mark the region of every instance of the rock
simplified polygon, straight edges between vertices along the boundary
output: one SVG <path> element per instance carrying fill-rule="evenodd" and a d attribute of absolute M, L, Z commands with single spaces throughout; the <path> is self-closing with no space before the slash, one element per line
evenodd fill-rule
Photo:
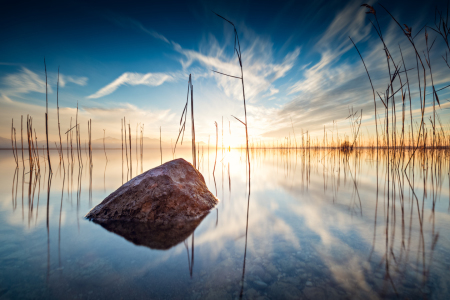
<path fill-rule="evenodd" d="M 114 221 L 151 222 L 155 225 L 170 224 L 176 221 L 183 221 L 194 220 L 204 216 L 218 203 L 218 199 L 208 190 L 203 177 L 192 165 L 183 159 L 179 158 L 166 163 L 158 167 L 151 169 L 127 182 L 107 197 L 87 214 L 86 218 L 99 223 Z"/>

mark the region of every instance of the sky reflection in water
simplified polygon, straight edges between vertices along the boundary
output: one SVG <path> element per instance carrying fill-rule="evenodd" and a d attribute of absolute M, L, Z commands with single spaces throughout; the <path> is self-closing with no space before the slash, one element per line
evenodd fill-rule
<path fill-rule="evenodd" d="M 48 198 L 48 169 L 42 167 L 38 177 L 34 170 L 30 179 L 29 167 L 17 169 L 10 151 L 0 151 L 0 160 L 3 167 L 0 189 L 0 298 L 186 298 L 190 299 L 245 298 L 334 298 L 365 297 L 371 299 L 386 297 L 446 298 L 450 281 L 449 205 L 448 154 L 442 152 L 419 154 L 414 161 L 414 171 L 402 172 L 402 158 L 390 156 L 391 163 L 388 168 L 386 153 L 380 152 L 377 170 L 377 154 L 368 150 L 353 153 L 347 156 L 335 151 L 253 150 L 251 157 L 251 193 L 247 220 L 248 180 L 246 176 L 245 152 L 238 150 L 219 152 L 215 176 L 212 175 L 215 153 L 201 148 L 199 167 L 210 189 L 221 201 L 184 241 L 164 251 L 147 247 L 145 241 L 135 244 L 83 218 L 86 213 L 127 180 L 125 161 L 122 175 L 121 150 L 107 150 L 108 164 L 102 151 L 94 151 L 92 176 L 86 163 L 81 171 L 77 161 L 64 171 L 56 165 L 59 160 L 56 151 L 52 154 L 53 174 Z M 143 162 L 137 160 L 133 151 L 133 176 L 160 164 L 159 149 L 146 149 Z M 176 154 L 189 160 L 190 150 L 182 150 Z M 163 161 L 172 159 L 171 150 L 164 150 Z M 248 223 L 247 245 L 245 228 Z"/>

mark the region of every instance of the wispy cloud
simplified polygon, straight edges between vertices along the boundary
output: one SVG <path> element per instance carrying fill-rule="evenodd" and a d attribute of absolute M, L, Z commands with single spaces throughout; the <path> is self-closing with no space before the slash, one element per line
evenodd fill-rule
<path fill-rule="evenodd" d="M 26 68 L 22 67 L 18 73 L 6 75 L 3 79 L 3 83 L 7 86 L 8 91 L 12 94 L 28 93 L 31 92 L 45 93 L 46 86 L 45 83 L 45 78 L 43 79 L 37 74 Z M 50 86 L 48 86 L 48 93 L 52 93 L 52 90 Z"/>
<path fill-rule="evenodd" d="M 248 102 L 248 119 L 254 126 L 253 134 L 259 135 L 274 128 L 266 125 L 270 124 L 279 109 L 273 108 L 261 107 L 254 105 L 261 98 L 272 98 L 281 91 L 276 85 L 277 80 L 284 77 L 296 64 L 301 51 L 301 47 L 296 47 L 284 55 L 274 50 L 270 37 L 262 37 L 241 24 L 243 38 L 241 44 L 243 62 L 246 98 Z M 239 62 L 233 52 L 232 43 L 220 44 L 213 35 L 199 45 L 198 49 L 187 49 L 175 42 L 171 41 L 154 31 L 144 27 L 141 23 L 125 18 L 115 18 L 114 21 L 121 26 L 132 27 L 146 33 L 171 45 L 176 52 L 180 53 L 182 57 L 179 61 L 182 67 L 181 74 L 197 73 L 194 79 L 210 77 L 215 81 L 216 85 L 223 93 L 222 103 L 231 100 L 242 99 L 242 88 L 239 80 L 214 73 L 211 70 L 215 70 L 232 75 L 240 76 Z M 126 73 L 88 98 L 97 98 L 111 93 L 123 84 L 132 84 L 128 77 Z M 227 111 L 231 109 L 229 104 Z M 234 109 L 231 113 L 236 113 Z M 160 84 L 165 83 L 161 80 Z"/>
<path fill-rule="evenodd" d="M 162 84 L 167 81 L 174 81 L 175 79 L 174 75 L 163 73 L 149 73 L 145 74 L 139 73 L 125 72 L 120 76 L 112 82 L 99 90 L 95 93 L 86 98 L 93 99 L 103 97 L 112 93 L 118 88 L 122 85 L 137 85 L 158 86 Z"/>
<path fill-rule="evenodd" d="M 3 94 L 0 94 L 1 103 L 2 102 L 6 103 L 11 104 L 15 102 L 13 101 L 6 95 L 2 93 Z"/>
<path fill-rule="evenodd" d="M 279 89 L 277 89 L 273 87 L 272 87 L 268 90 L 270 91 L 263 96 L 266 97 L 270 97 L 278 93 L 279 93 Z"/>
<path fill-rule="evenodd" d="M 131 25 L 141 30 L 146 33 L 155 38 L 163 41 L 167 43 L 169 43 L 168 39 L 161 34 L 153 30 L 145 28 L 142 24 L 136 21 L 129 19 Z"/>
<path fill-rule="evenodd" d="M 370 84 L 363 65 L 348 36 L 352 37 L 357 44 L 370 73 L 375 90 L 381 92 L 385 90 L 389 81 L 389 74 L 383 49 L 383 45 L 371 28 L 364 9 L 360 9 L 360 1 L 353 1 L 340 11 L 329 25 L 320 39 L 311 50 L 313 54 L 320 54 L 320 59 L 306 66 L 302 71 L 302 79 L 295 82 L 288 88 L 288 94 L 296 96 L 280 109 L 270 131 L 263 135 L 269 137 L 285 135 L 289 132 L 290 118 L 294 120 L 294 126 L 322 134 L 324 124 L 330 124 L 332 120 L 343 120 L 339 125 L 339 132 L 348 126 L 348 109 L 353 106 L 355 110 L 363 110 L 364 118 L 363 125 L 371 125 L 370 130 L 375 130 L 374 115 L 374 106 Z M 396 63 L 402 63 L 399 46 L 401 46 L 407 69 L 411 69 L 409 73 L 409 81 L 413 106 L 418 103 L 418 84 L 416 78 L 416 63 L 414 51 L 396 24 L 388 20 L 382 27 L 384 39 Z M 444 84 L 448 82 L 448 70 L 439 55 L 446 52 L 437 42 L 430 59 L 433 64 L 433 76 L 436 83 Z M 421 53 L 426 44 L 419 35 L 415 42 Z M 383 106 L 377 97 L 378 114 Z M 394 83 L 395 90 L 401 87 L 397 79 Z M 432 95 L 427 97 L 427 103 L 431 103 Z M 431 86 L 427 86 L 428 93 L 431 94 Z M 416 28 L 420 28 L 420 24 L 412 24 Z M 407 80 L 402 73 L 403 84 Z M 397 100 L 397 105 L 401 106 L 401 100 Z M 427 83 L 431 81 L 427 73 Z M 397 96 L 401 99 L 400 91 Z"/>
<path fill-rule="evenodd" d="M 1 89 L 3 93 L 11 96 L 12 95 L 26 94 L 31 92 L 44 93 L 46 92 L 45 74 L 40 75 L 22 66 L 19 71 L 15 73 L 6 75 L 2 81 L 4 88 Z M 66 87 L 67 83 L 72 83 L 77 85 L 84 86 L 87 84 L 88 78 L 84 77 L 75 76 L 60 74 L 60 88 Z M 47 81 L 47 90 L 49 94 L 53 93 L 52 86 L 54 87 L 57 80 L 57 73 L 49 73 Z"/>
<path fill-rule="evenodd" d="M 200 50 L 193 50 L 184 48 L 179 44 L 166 38 L 165 36 L 152 29 L 146 27 L 140 22 L 130 18 L 116 15 L 109 15 L 108 19 L 121 27 L 130 28 L 143 32 L 172 46 L 173 49 L 184 56 L 180 61 L 183 73 L 192 73 L 192 64 L 199 63 L 201 67 L 206 68 L 206 73 L 201 71 L 196 73 L 202 74 L 200 77 L 212 76 L 215 79 L 218 87 L 222 89 L 227 96 L 235 99 L 242 97 L 242 90 L 237 80 L 224 76 L 213 74 L 212 69 L 232 75 L 239 75 L 240 71 L 238 61 L 229 45 L 220 45 L 216 39 L 211 36 L 207 42 L 199 46 Z M 257 102 L 257 97 L 270 90 L 267 96 L 271 96 L 279 91 L 275 88 L 271 84 L 278 79 L 283 77 L 293 68 L 300 53 L 301 48 L 297 47 L 292 51 L 285 55 L 281 61 L 277 62 L 274 56 L 273 45 L 269 38 L 263 38 L 242 25 L 241 27 L 246 38 L 242 41 L 244 73 L 246 92 L 246 97 L 251 102 Z M 88 98 L 97 98 L 109 94 L 114 91 L 121 83 L 120 76 L 116 81 L 112 83 L 93 95 Z"/>
<path fill-rule="evenodd" d="M 59 82 L 60 87 L 65 87 L 66 83 L 70 82 L 76 84 L 80 86 L 84 86 L 87 85 L 88 78 L 86 77 L 71 76 L 67 75 L 60 74 L 60 84 Z"/>
<path fill-rule="evenodd" d="M 298 81 L 289 88 L 289 94 L 301 92 L 314 92 L 323 89 L 323 84 L 329 79 L 334 79 L 336 75 L 340 75 L 345 76 L 345 74 L 336 74 L 336 69 L 330 71 L 334 66 L 338 65 L 339 60 L 343 54 L 350 50 L 353 46 L 349 41 L 348 37 L 351 36 L 356 43 L 369 35 L 371 29 L 371 25 L 367 23 L 365 12 L 360 8 L 359 1 L 351 1 L 344 9 L 338 13 L 321 38 L 312 49 L 319 52 L 321 56 L 319 62 L 306 69 L 303 80 Z"/>
<path fill-rule="evenodd" d="M 274 47 L 270 37 L 258 35 L 242 24 L 238 25 L 241 41 L 246 97 L 248 101 L 249 124 L 253 124 L 252 134 L 268 137 L 277 137 L 285 135 L 292 129 L 291 117 L 295 126 L 311 131 L 322 129 L 324 124 L 329 124 L 334 120 L 343 120 L 348 114 L 349 107 L 354 106 L 355 110 L 364 109 L 364 121 L 373 122 L 373 101 L 369 83 L 364 69 L 348 37 L 350 36 L 358 44 L 370 71 L 376 89 L 385 89 L 387 73 L 383 58 L 382 44 L 374 37 L 364 9 L 360 7 L 362 0 L 354 0 L 339 8 L 333 19 L 319 36 L 308 54 L 301 47 L 291 48 L 289 54 Z M 239 64 L 233 50 L 233 40 L 220 44 L 212 34 L 199 44 L 198 48 L 188 49 L 138 22 L 128 18 L 120 18 L 115 20 L 119 25 L 141 31 L 172 46 L 181 56 L 179 60 L 183 74 L 188 74 L 194 69 L 201 70 L 203 77 L 213 78 L 216 86 L 208 88 L 210 92 L 217 87 L 222 93 L 221 103 L 242 99 L 242 89 L 239 80 L 214 73 L 213 70 L 240 77 Z M 408 65 L 410 51 L 403 45 L 398 28 L 389 23 L 382 24 L 384 37 L 387 44 L 393 45 L 391 52 L 396 59 L 400 57 L 398 50 L 399 41 Z M 123 84 L 133 84 L 121 79 L 126 73 L 90 97 L 94 98 L 111 93 Z M 289 76 L 291 69 L 301 76 L 281 85 L 278 79 Z M 264 97 L 265 104 L 254 105 Z M 442 70 L 435 68 L 432 73 L 436 74 Z M 305 61 L 309 54 L 314 59 Z M 302 62 L 298 62 L 302 52 Z M 273 99 L 279 99 L 267 104 Z M 414 86 L 411 84 L 413 94 Z"/>
<path fill-rule="evenodd" d="M 274 81 L 285 76 L 287 72 L 292 69 L 300 52 L 300 47 L 298 47 L 284 57 L 281 62 L 276 62 L 273 51 L 271 42 L 267 39 L 262 38 L 249 30 L 245 30 L 246 40 L 253 41 L 248 45 L 242 46 L 243 50 L 242 55 L 243 61 L 244 77 L 246 92 L 246 97 L 252 102 L 257 102 L 257 96 L 271 89 L 275 91 L 271 85 Z M 228 51 L 231 55 L 226 55 L 226 47 L 230 47 L 230 45 L 221 46 L 215 38 L 211 37 L 208 44 L 200 47 L 202 49 L 209 49 L 204 51 L 198 51 L 185 49 L 178 45 L 174 45 L 175 49 L 186 57 L 180 62 L 185 70 L 196 62 L 210 70 L 216 70 L 220 72 L 235 76 L 240 76 L 240 70 L 238 62 L 232 51 Z M 218 85 L 228 97 L 239 99 L 242 97 L 242 88 L 236 79 L 214 73 L 214 77 Z"/>
<path fill-rule="evenodd" d="M 136 20 L 128 17 L 120 16 L 115 14 L 111 14 L 107 16 L 107 20 L 108 19 L 121 27 L 128 28 L 130 28 L 141 31 L 155 38 L 165 42 L 166 43 L 170 43 L 168 39 L 166 37 L 152 29 L 146 28 L 143 24 Z"/>
<path fill-rule="evenodd" d="M 316 62 L 307 64 L 300 68 L 303 73 L 301 79 L 293 83 L 288 89 L 288 95 L 295 95 L 294 99 L 284 105 L 278 112 L 277 124 L 273 124 L 271 132 L 266 132 L 265 136 L 274 136 L 285 134 L 289 131 L 291 117 L 295 125 L 310 130 L 323 130 L 323 125 L 328 124 L 333 120 L 343 120 L 348 114 L 348 108 L 356 105 L 355 109 L 363 109 L 365 114 L 370 113 L 373 109 L 373 101 L 367 76 L 356 53 L 350 60 L 343 55 L 348 55 L 349 51 L 354 51 L 353 46 L 348 37 L 351 36 L 356 43 L 367 41 L 372 29 L 364 10 L 360 8 L 360 1 L 352 1 L 340 11 L 336 15 L 319 40 L 312 49 L 312 53 L 320 53 L 320 59 Z M 383 60 L 382 46 L 375 41 L 369 43 L 368 52 L 364 53 L 366 62 L 370 67 L 374 84 L 382 81 L 383 76 L 379 62 Z M 393 40 L 396 35 L 388 27 L 385 38 L 387 42 Z"/>
<path fill-rule="evenodd" d="M 138 122 L 144 124 L 148 128 L 164 125 L 171 124 L 176 114 L 169 109 L 162 110 L 154 108 L 150 110 L 144 110 L 137 106 L 129 103 L 115 103 L 113 107 L 108 105 L 104 106 L 90 107 L 82 106 L 81 112 L 87 118 L 94 118 L 97 122 L 101 122 L 103 124 L 110 124 L 113 128 L 118 120 L 124 116 L 133 116 L 133 123 Z"/>

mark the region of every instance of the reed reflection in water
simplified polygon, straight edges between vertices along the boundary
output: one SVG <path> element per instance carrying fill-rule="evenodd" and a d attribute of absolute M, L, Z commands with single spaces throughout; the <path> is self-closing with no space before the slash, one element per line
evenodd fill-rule
<path fill-rule="evenodd" d="M 1 199 L 0 206 L 1 239 L 0 254 L 0 297 L 11 298 L 37 297 L 58 298 L 138 297 L 167 298 L 316 298 L 382 297 L 447 298 L 450 278 L 450 245 L 448 240 L 450 225 L 449 153 L 442 150 L 418 152 L 404 172 L 410 155 L 392 151 L 360 150 L 348 153 L 332 149 L 317 150 L 289 149 L 251 149 L 251 194 L 249 190 L 247 156 L 244 149 L 225 149 L 216 162 L 221 168 L 206 185 L 221 197 L 218 207 L 194 227 L 192 233 L 186 232 L 165 250 L 153 249 L 145 237 L 137 243 L 130 243 L 122 231 L 119 235 L 83 218 L 87 212 L 122 184 L 122 178 L 130 177 L 122 164 L 122 150 L 107 150 L 107 161 L 103 149 L 92 153 L 92 159 L 80 161 L 68 159 L 65 166 L 53 164 L 53 176 L 43 167 L 30 170 L 28 164 L 17 163 L 9 151 L 0 151 L 0 160 L 4 169 L 0 186 Z M 139 172 L 161 165 L 160 149 L 145 149 L 144 154 L 133 158 L 134 165 L 142 164 Z M 205 176 L 214 170 L 203 160 L 215 160 L 215 147 L 209 147 L 199 156 L 198 169 Z M 175 155 L 191 160 L 191 151 L 180 149 Z M 163 149 L 163 158 L 172 158 L 172 151 Z M 58 153 L 50 151 L 56 163 Z"/>

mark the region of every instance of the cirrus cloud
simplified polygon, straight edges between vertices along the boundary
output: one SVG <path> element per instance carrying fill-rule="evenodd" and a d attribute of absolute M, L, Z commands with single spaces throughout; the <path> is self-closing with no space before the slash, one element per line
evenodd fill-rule
<path fill-rule="evenodd" d="M 48 73 L 47 85 L 43 74 L 40 75 L 24 67 L 21 67 L 20 71 L 4 76 L 2 82 L 6 88 L 1 90 L 6 94 L 11 95 L 26 94 L 31 92 L 44 93 L 46 92 L 46 85 L 48 94 L 52 94 L 52 83 L 55 83 L 57 79 L 57 73 Z M 73 83 L 80 86 L 84 86 L 87 84 L 88 78 L 84 77 L 69 75 L 59 74 L 59 85 L 61 88 L 65 87 L 67 83 Z"/>
<path fill-rule="evenodd" d="M 163 73 L 149 73 L 145 74 L 139 73 L 125 72 L 120 76 L 112 82 L 99 90 L 95 93 L 87 97 L 89 99 L 96 99 L 108 95 L 112 93 L 116 90 L 122 85 L 138 85 L 157 86 L 162 85 L 165 81 L 175 81 L 176 79 L 174 75 Z"/>
<path fill-rule="evenodd" d="M 86 77 L 71 76 L 65 75 L 60 74 L 59 83 L 60 87 L 65 87 L 65 85 L 69 82 L 76 84 L 80 86 L 84 86 L 87 84 L 88 78 Z"/>
<path fill-rule="evenodd" d="M 27 93 L 32 92 L 45 93 L 46 85 L 45 80 L 41 79 L 39 75 L 24 67 L 22 67 L 21 71 L 17 73 L 5 76 L 3 81 L 6 86 L 14 93 Z M 48 88 L 48 92 L 50 93 L 53 91 L 49 85 Z"/>

